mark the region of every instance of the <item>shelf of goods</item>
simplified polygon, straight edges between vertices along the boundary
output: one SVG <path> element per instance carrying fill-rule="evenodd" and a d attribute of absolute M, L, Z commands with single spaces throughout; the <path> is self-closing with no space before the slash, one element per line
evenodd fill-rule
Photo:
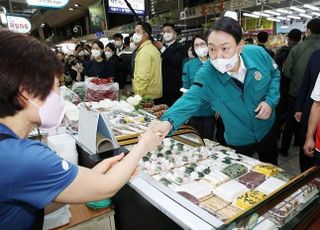
<path fill-rule="evenodd" d="M 133 226 L 139 226 L 139 229 L 225 229 L 235 229 L 245 227 L 249 229 L 276 229 L 289 227 L 293 229 L 303 222 L 307 211 L 317 213 L 317 208 L 320 201 L 318 197 L 320 183 L 318 179 L 320 173 L 318 168 L 314 168 L 294 178 L 280 168 L 237 153 L 231 149 L 209 140 L 201 140 L 194 129 L 185 126 L 170 138 L 165 138 L 157 149 L 147 154 L 139 164 L 141 171 L 139 175 L 131 180 L 112 200 L 115 205 L 115 217 L 117 229 L 129 229 Z M 152 120 L 157 119 L 155 116 L 143 110 L 135 110 L 127 111 L 121 108 L 121 102 L 117 102 L 117 106 L 106 106 L 98 108 L 106 117 L 111 126 L 120 145 L 130 150 L 137 141 L 138 137 Z"/>

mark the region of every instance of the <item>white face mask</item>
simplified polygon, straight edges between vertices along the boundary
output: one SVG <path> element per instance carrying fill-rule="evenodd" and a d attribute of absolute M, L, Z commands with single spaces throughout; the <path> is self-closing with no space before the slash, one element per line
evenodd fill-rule
<path fill-rule="evenodd" d="M 195 49 L 195 53 L 196 53 L 198 57 L 206 57 L 208 54 L 208 47 L 202 47 Z"/>
<path fill-rule="evenodd" d="M 164 33 L 163 36 L 163 38 L 165 42 L 169 42 L 173 40 L 173 33 Z"/>
<path fill-rule="evenodd" d="M 235 67 L 238 61 L 238 51 L 230 58 L 218 58 L 214 60 L 210 60 L 212 64 L 217 70 L 223 74 L 228 71 Z"/>
<path fill-rule="evenodd" d="M 132 37 L 132 38 L 134 42 L 135 44 L 136 42 L 136 44 L 141 42 L 143 35 L 141 34 L 134 33 Z"/>
<path fill-rule="evenodd" d="M 93 49 L 92 52 L 92 56 L 95 58 L 99 57 L 100 55 L 101 57 L 101 51 L 99 50 Z"/>
<path fill-rule="evenodd" d="M 120 41 L 115 41 L 115 45 L 119 48 L 122 46 L 122 42 Z"/>
<path fill-rule="evenodd" d="M 105 51 L 105 54 L 108 59 L 112 57 L 113 55 L 113 53 L 109 51 Z"/>
<path fill-rule="evenodd" d="M 192 51 L 189 50 L 188 53 L 188 57 L 192 59 L 195 58 Z"/>
<path fill-rule="evenodd" d="M 130 42 L 130 48 L 132 51 L 136 50 L 137 47 L 136 46 L 134 42 Z"/>

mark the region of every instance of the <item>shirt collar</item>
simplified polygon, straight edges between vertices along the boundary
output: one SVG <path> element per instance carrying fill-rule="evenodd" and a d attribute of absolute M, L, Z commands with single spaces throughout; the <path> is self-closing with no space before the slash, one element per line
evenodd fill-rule
<path fill-rule="evenodd" d="M 169 43 L 165 43 L 166 47 L 169 47 L 177 41 L 175 40 Z"/>
<path fill-rule="evenodd" d="M 240 65 L 239 69 L 237 73 L 233 72 L 226 72 L 230 75 L 239 74 L 244 71 L 246 71 L 246 67 L 242 58 L 240 54 Z"/>
<path fill-rule="evenodd" d="M 5 125 L 1 123 L 0 124 L 0 133 L 7 134 L 13 137 L 19 138 L 10 128 Z"/>

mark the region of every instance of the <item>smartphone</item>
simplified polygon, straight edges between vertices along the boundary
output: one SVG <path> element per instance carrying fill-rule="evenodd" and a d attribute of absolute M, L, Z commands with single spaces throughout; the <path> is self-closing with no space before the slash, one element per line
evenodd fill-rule
<path fill-rule="evenodd" d="M 163 36 L 164 35 L 160 34 L 158 35 L 157 36 L 157 40 L 162 42 L 163 38 Z"/>

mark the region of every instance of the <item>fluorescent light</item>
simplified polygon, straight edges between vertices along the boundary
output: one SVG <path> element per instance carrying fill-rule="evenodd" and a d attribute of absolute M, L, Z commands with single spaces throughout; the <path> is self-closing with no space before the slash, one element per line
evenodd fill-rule
<path fill-rule="evenodd" d="M 291 21 L 291 19 L 289 18 L 287 18 L 286 21 Z"/>
<path fill-rule="evenodd" d="M 311 14 L 313 15 L 320 16 L 320 13 L 318 12 L 312 12 Z"/>
<path fill-rule="evenodd" d="M 281 26 L 280 27 L 280 28 L 285 29 L 289 28 L 289 26 L 287 25 L 283 25 Z"/>
<path fill-rule="evenodd" d="M 70 7 L 69 10 L 70 11 L 74 11 L 74 8 Z"/>
<path fill-rule="evenodd" d="M 79 7 L 79 4 L 75 3 L 77 4 L 74 4 L 74 7 Z"/>
<path fill-rule="evenodd" d="M 301 17 L 292 15 L 288 15 L 287 17 L 289 18 L 296 19 L 301 19 Z"/>
<path fill-rule="evenodd" d="M 267 20 L 271 21 L 280 22 L 281 20 L 274 18 L 272 18 L 268 17 Z"/>
<path fill-rule="evenodd" d="M 281 16 L 277 16 L 276 18 L 282 20 L 286 20 L 286 17 Z"/>
<path fill-rule="evenodd" d="M 224 16 L 232 18 L 237 21 L 238 21 L 238 16 L 237 12 L 233 11 L 226 11 L 224 15 Z"/>
<path fill-rule="evenodd" d="M 312 9 L 313 10 L 320 11 L 320 8 L 312 5 L 310 4 L 304 4 L 303 6 L 306 8 Z"/>
<path fill-rule="evenodd" d="M 304 17 L 310 19 L 312 18 L 312 16 L 302 13 L 300 13 L 299 16 Z"/>
<path fill-rule="evenodd" d="M 5 13 L 3 12 L 1 12 L 0 15 L 0 20 L 2 24 L 7 24 L 7 18 Z"/>
<path fill-rule="evenodd" d="M 306 11 L 300 8 L 294 7 L 296 6 L 291 6 L 290 9 L 294 10 L 301 13 L 305 13 Z"/>
<path fill-rule="evenodd" d="M 259 16 L 257 15 L 252 14 L 248 13 L 243 13 L 243 16 L 251 17 L 255 18 L 259 18 Z"/>
<path fill-rule="evenodd" d="M 269 10 L 265 10 L 264 12 L 270 14 L 278 16 L 282 15 L 281 14 L 277 12 Z"/>
<path fill-rule="evenodd" d="M 258 12 L 257 11 L 253 12 L 253 14 L 265 17 L 270 17 L 271 15 L 270 14 L 266 14 L 262 12 Z"/>
<path fill-rule="evenodd" d="M 275 10 L 281 13 L 288 14 L 292 14 L 292 11 L 290 11 L 282 9 L 277 9 Z"/>

